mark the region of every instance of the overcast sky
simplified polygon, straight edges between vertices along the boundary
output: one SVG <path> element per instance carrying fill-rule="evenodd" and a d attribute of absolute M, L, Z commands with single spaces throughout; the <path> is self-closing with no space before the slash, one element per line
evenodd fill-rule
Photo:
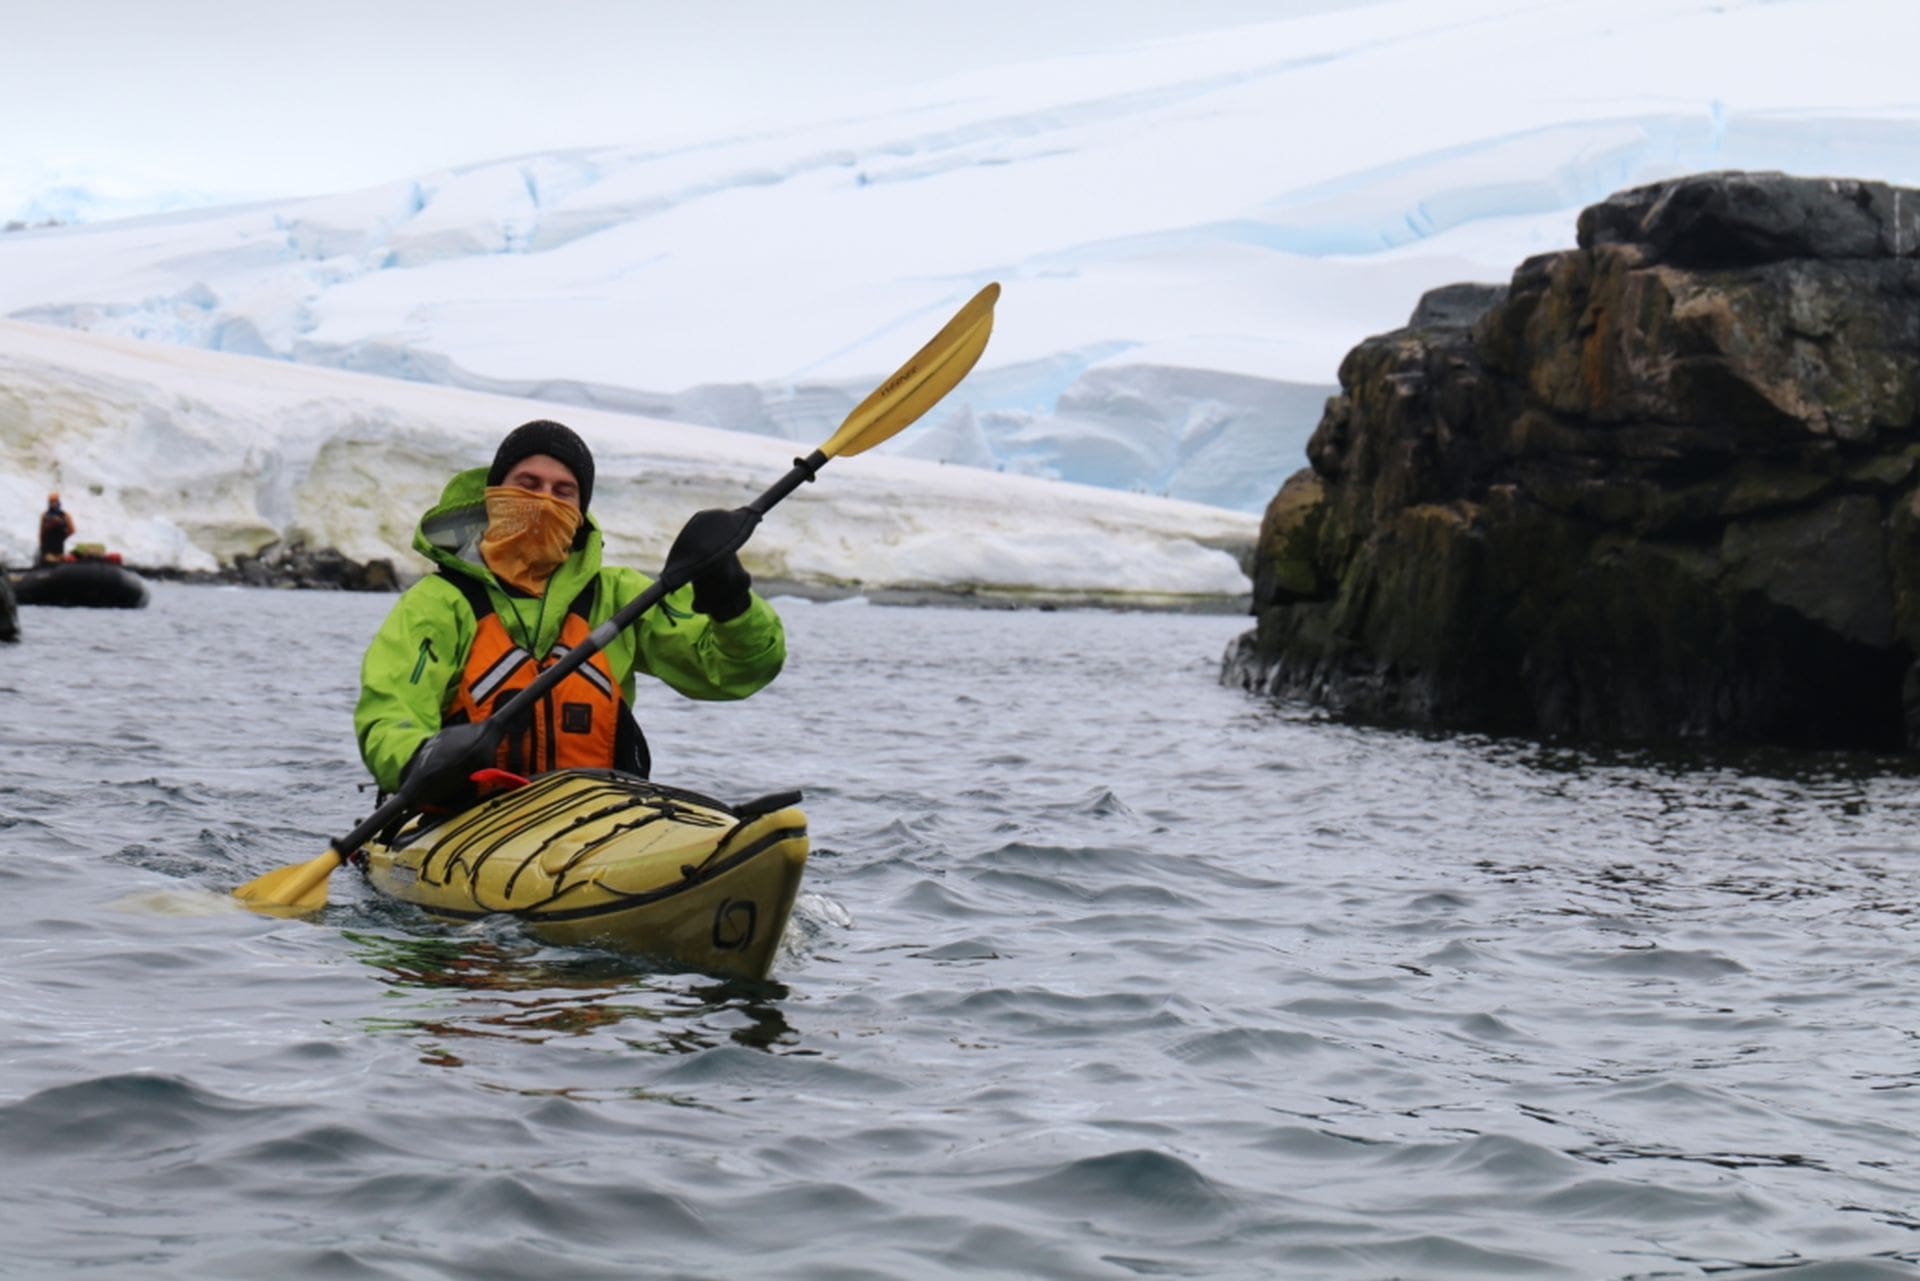
<path fill-rule="evenodd" d="M 672 0 L 317 0 L 285 5 L 249 0 L 7 0 L 0 63 L 0 185 L 74 172 L 236 196 L 305 194 L 349 189 L 454 164 L 574 145 L 650 143 L 711 137 L 788 112 L 811 117 L 860 102 L 861 96 L 983 65 L 1103 49 L 1203 29 L 1360 6 L 1370 0 Z"/>

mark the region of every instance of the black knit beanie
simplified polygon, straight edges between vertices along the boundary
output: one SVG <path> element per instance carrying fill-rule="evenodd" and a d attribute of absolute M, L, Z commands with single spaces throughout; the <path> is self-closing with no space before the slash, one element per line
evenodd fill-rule
<path fill-rule="evenodd" d="M 554 458 L 568 467 L 573 473 L 579 489 L 579 506 L 583 512 L 588 508 L 594 483 L 594 462 L 588 447 L 578 435 L 562 424 L 548 420 L 536 420 L 521 425 L 508 434 L 499 446 L 487 476 L 487 485 L 499 486 L 515 465 L 529 456 L 543 454 Z"/>

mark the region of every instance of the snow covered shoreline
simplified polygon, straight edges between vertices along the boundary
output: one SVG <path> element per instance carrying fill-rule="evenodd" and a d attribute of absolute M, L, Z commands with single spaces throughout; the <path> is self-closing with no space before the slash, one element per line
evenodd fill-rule
<path fill-rule="evenodd" d="M 1003 591 L 992 589 L 884 588 L 862 591 L 782 580 L 755 578 L 753 591 L 778 605 L 800 602 L 811 605 L 1017 610 L 1244 615 L 1251 611 L 1251 593 L 1232 596 L 1102 592 Z M 229 571 L 198 572 L 152 567 L 127 566 L 148 580 L 195 588 L 251 587 L 257 590 L 383 591 L 371 588 L 353 589 L 330 584 L 312 586 L 280 581 L 251 585 Z"/>
<path fill-rule="evenodd" d="M 0 323 L 0 559 L 18 565 L 30 557 L 33 520 L 48 490 L 60 490 L 79 523 L 78 540 L 105 543 L 131 563 L 207 573 L 279 541 L 334 548 L 355 561 L 390 558 L 404 578 L 427 569 L 409 547 L 413 525 L 454 471 L 484 463 L 505 431 L 530 417 L 559 417 L 594 447 L 599 474 L 593 511 L 606 530 L 609 559 L 642 567 L 658 565 L 683 519 L 700 508 L 737 506 L 756 495 L 791 466 L 793 443 L 664 421 L 6 321 Z M 1257 534 L 1258 517 L 1208 506 L 871 453 L 839 461 L 772 514 L 743 555 L 757 579 L 826 594 L 1027 603 L 1228 607 L 1251 591 L 1241 565 Z"/>

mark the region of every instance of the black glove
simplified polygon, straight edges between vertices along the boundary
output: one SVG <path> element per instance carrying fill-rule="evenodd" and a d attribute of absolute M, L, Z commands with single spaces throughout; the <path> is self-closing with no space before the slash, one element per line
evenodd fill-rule
<path fill-rule="evenodd" d="M 731 511 L 711 509 L 696 513 L 679 532 L 669 553 L 663 574 L 670 577 L 684 574 L 693 587 L 693 608 L 720 623 L 743 614 L 751 603 L 751 577 L 739 560 L 736 549 L 744 543 L 758 522 L 759 514 L 744 508 Z"/>
<path fill-rule="evenodd" d="M 400 776 L 403 791 L 413 784 L 415 798 L 423 803 L 441 805 L 456 805 L 475 794 L 470 776 L 476 771 L 493 765 L 500 727 L 483 722 L 450 725 L 424 742 L 403 768 Z"/>

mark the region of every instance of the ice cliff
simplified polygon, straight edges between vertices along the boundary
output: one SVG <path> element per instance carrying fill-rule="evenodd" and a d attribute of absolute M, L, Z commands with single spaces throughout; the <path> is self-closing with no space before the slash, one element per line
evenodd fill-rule
<path fill-rule="evenodd" d="M 87 541 L 104 541 L 136 563 L 208 570 L 282 540 L 334 547 L 357 561 L 392 557 L 403 570 L 426 568 L 409 550 L 412 527 L 454 471 L 486 462 L 504 432 L 531 417 L 561 417 L 595 449 L 599 479 L 593 509 L 608 531 L 609 557 L 647 570 L 658 566 L 678 526 L 696 509 L 739 506 L 787 471 L 796 450 L 785 442 L 755 435 L 0 320 L 0 514 L 0 559 L 26 564 L 46 490 L 61 490 Z M 1256 518 L 1220 508 L 871 453 L 839 461 L 772 514 L 742 555 L 760 579 L 848 591 L 938 591 L 998 600 L 1166 604 L 1219 602 L 1248 590 L 1239 559 L 1250 550 Z"/>

